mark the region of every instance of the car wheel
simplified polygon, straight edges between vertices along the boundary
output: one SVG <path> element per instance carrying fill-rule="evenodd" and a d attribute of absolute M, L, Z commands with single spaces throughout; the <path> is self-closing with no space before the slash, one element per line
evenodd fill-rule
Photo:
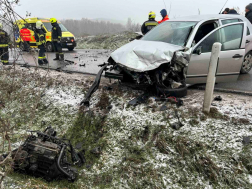
<path fill-rule="evenodd" d="M 23 42 L 20 42 L 19 45 L 19 47 L 21 51 L 25 51 L 25 47 Z"/>
<path fill-rule="evenodd" d="M 157 91 L 158 95 L 162 95 L 165 94 L 167 96 L 181 98 L 187 96 L 187 87 L 185 86 L 175 89 L 167 88 L 161 88 L 157 86 Z"/>
<path fill-rule="evenodd" d="M 49 52 L 53 52 L 54 50 L 53 46 L 51 42 L 48 42 L 46 45 L 46 51 Z"/>
<path fill-rule="evenodd" d="M 252 52 L 250 52 L 246 54 L 242 64 L 241 71 L 239 71 L 243 74 L 245 74 L 249 73 L 252 67 Z"/>
<path fill-rule="evenodd" d="M 75 49 L 73 48 L 68 48 L 69 51 L 73 51 Z"/>

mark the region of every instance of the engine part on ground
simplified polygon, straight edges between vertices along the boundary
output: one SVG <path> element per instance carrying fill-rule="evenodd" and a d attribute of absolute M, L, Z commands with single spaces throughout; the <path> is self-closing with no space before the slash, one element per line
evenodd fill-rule
<path fill-rule="evenodd" d="M 161 111 L 165 111 L 169 109 L 168 108 L 166 105 L 162 105 L 159 110 Z"/>
<path fill-rule="evenodd" d="M 214 101 L 222 101 L 222 97 L 220 96 L 216 96 L 214 99 Z"/>
<path fill-rule="evenodd" d="M 242 143 L 245 145 L 249 145 L 251 142 L 251 136 L 244 136 L 243 139 Z"/>
<path fill-rule="evenodd" d="M 183 100 L 179 99 L 181 98 L 171 97 L 162 97 L 164 98 L 160 97 L 162 98 L 156 98 L 155 101 L 169 102 L 173 104 L 176 104 L 177 107 L 179 107 L 183 105 L 184 104 Z"/>
<path fill-rule="evenodd" d="M 29 69 L 31 66 L 28 64 L 26 63 L 22 65 L 19 67 L 23 67 Z"/>
<path fill-rule="evenodd" d="M 90 106 L 90 99 L 92 95 L 99 87 L 102 74 L 107 68 L 108 64 L 104 64 L 106 63 L 103 64 L 98 66 L 102 66 L 102 67 L 98 73 L 95 80 L 93 84 L 89 90 L 85 98 L 80 104 L 81 106 L 84 105 L 88 107 Z"/>
<path fill-rule="evenodd" d="M 12 152 L 11 156 L 14 161 L 13 166 L 14 171 L 19 171 L 17 172 L 33 175 L 31 176 L 41 177 L 49 181 L 57 179 L 67 179 L 72 182 L 77 179 L 78 172 L 71 166 L 74 165 L 81 166 L 85 163 L 84 152 L 77 153 L 69 141 L 57 138 L 56 136 L 56 132 L 53 128 L 49 127 L 43 132 L 37 131 L 30 131 L 31 135 L 27 138 L 23 145 L 22 145 L 17 149 Z M 67 160 L 71 156 L 71 163 Z M 36 133 L 36 135 L 33 134 Z"/>
<path fill-rule="evenodd" d="M 172 124 L 171 127 L 176 130 L 178 130 L 182 127 L 185 125 L 181 122 L 181 121 L 178 114 L 177 110 L 173 110 L 175 111 L 175 116 L 177 117 L 178 121 L 178 122 Z"/>
<path fill-rule="evenodd" d="M 178 130 L 182 127 L 185 126 L 180 122 L 175 122 L 177 123 L 173 123 L 171 126 L 174 130 Z"/>
<path fill-rule="evenodd" d="M 76 62 L 69 60 L 65 60 L 67 59 L 63 60 L 70 65 L 74 64 Z"/>
<path fill-rule="evenodd" d="M 136 106 L 140 104 L 144 103 L 149 99 L 150 95 L 148 94 L 143 94 L 135 98 L 128 103 L 130 105 Z"/>

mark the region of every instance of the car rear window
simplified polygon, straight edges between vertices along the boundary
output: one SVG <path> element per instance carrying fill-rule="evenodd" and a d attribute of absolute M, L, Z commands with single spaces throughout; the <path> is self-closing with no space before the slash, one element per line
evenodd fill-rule
<path fill-rule="evenodd" d="M 232 23 L 239 22 L 242 20 L 238 19 L 226 19 L 228 20 L 223 20 L 221 21 L 223 25 L 231 24 Z"/>

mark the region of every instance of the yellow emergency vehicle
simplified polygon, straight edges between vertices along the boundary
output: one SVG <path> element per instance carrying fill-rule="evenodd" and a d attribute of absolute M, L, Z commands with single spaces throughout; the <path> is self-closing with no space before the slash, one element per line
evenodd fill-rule
<path fill-rule="evenodd" d="M 24 49 L 24 41 L 26 41 L 30 46 L 31 47 L 36 47 L 36 42 L 34 34 L 35 27 L 37 21 L 41 21 L 43 24 L 44 29 L 46 32 L 46 46 L 47 52 L 52 52 L 53 50 L 53 46 L 51 40 L 51 32 L 52 26 L 49 18 L 41 18 L 35 17 L 37 18 L 27 18 L 23 20 L 19 20 L 15 23 L 16 25 L 15 35 L 17 46 L 18 44 L 21 49 Z M 66 29 L 66 28 L 62 23 L 58 21 L 58 23 L 62 31 L 62 37 L 61 41 L 62 45 L 62 48 L 66 48 L 70 51 L 71 51 L 76 47 L 76 43 L 74 35 Z"/>

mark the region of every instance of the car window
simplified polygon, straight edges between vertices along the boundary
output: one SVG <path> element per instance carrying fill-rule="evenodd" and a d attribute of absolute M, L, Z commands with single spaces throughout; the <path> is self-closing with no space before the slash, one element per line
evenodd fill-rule
<path fill-rule="evenodd" d="M 51 32 L 52 28 L 52 26 L 50 22 L 43 22 L 44 25 L 47 30 L 47 31 Z M 67 32 L 68 31 L 63 24 L 59 23 L 60 29 L 61 27 L 62 32 Z"/>
<path fill-rule="evenodd" d="M 226 19 L 228 20 L 223 20 L 221 21 L 223 25 L 232 24 L 230 23 L 240 22 L 240 19 Z"/>
<path fill-rule="evenodd" d="M 141 40 L 148 41 L 156 41 L 168 43 L 180 46 L 184 46 L 186 43 L 192 29 L 197 23 L 198 22 L 192 22 L 172 21 L 168 21 L 159 25 L 146 34 Z"/>
<path fill-rule="evenodd" d="M 247 36 L 251 35 L 250 34 L 250 31 L 248 27 L 247 28 Z"/>
<path fill-rule="evenodd" d="M 29 30 L 33 30 L 34 31 L 36 27 L 36 24 L 34 23 L 29 23 L 27 26 L 27 27 Z"/>
<path fill-rule="evenodd" d="M 241 43 L 243 35 L 243 24 L 238 24 L 234 25 L 231 25 L 220 29 L 216 31 L 209 36 L 201 42 L 198 46 L 198 48 L 201 47 L 201 52 L 203 53 L 207 53 L 212 51 L 212 47 L 215 42 L 220 42 L 222 45 L 222 51 L 224 51 L 238 49 L 240 48 Z"/>
<path fill-rule="evenodd" d="M 215 21 L 211 22 L 210 22 L 202 24 L 199 28 L 195 36 L 194 40 L 194 44 L 196 44 L 202 39 L 215 29 L 218 27 L 218 26 Z"/>

